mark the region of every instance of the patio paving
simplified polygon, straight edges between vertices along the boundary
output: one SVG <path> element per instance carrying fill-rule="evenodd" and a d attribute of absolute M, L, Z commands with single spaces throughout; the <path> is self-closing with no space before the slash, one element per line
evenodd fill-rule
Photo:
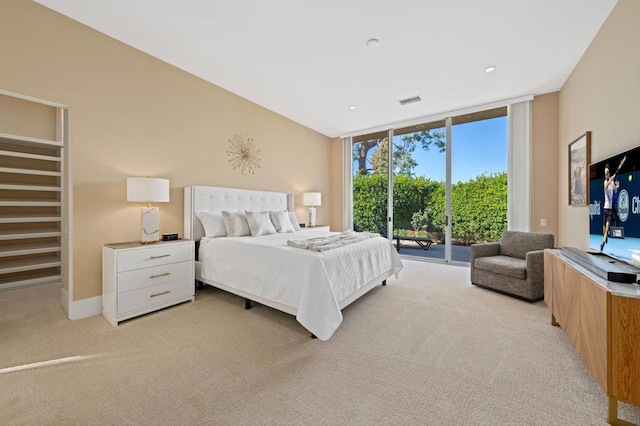
<path fill-rule="evenodd" d="M 401 243 L 399 254 L 402 256 L 407 256 L 445 260 L 445 244 L 432 244 L 428 250 L 424 250 L 415 243 L 407 242 Z M 454 245 L 452 247 L 452 261 L 470 263 L 470 246 Z M 395 240 L 394 242 L 394 248 L 395 246 Z"/>

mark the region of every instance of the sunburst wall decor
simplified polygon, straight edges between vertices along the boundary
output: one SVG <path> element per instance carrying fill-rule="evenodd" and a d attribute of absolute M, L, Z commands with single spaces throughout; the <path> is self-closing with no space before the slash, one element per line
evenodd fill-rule
<path fill-rule="evenodd" d="M 255 174 L 256 170 L 260 167 L 261 160 L 259 156 L 261 152 L 258 148 L 252 137 L 245 137 L 242 135 L 234 134 L 230 140 L 229 138 L 229 148 L 226 152 L 228 157 L 230 157 L 229 161 L 234 169 L 240 168 L 242 174 L 248 173 Z"/>

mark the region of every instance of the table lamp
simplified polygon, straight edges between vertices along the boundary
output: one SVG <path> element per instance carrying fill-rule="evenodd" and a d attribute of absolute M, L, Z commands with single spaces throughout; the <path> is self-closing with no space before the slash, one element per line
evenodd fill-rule
<path fill-rule="evenodd" d="M 317 192 L 308 192 L 303 194 L 303 203 L 305 206 L 309 206 L 308 219 L 308 226 L 312 227 L 316 226 L 316 206 L 321 206 L 321 193 Z"/>
<path fill-rule="evenodd" d="M 159 223 L 159 207 L 151 207 L 151 202 L 169 202 L 170 195 L 169 180 L 161 178 L 139 177 L 127 177 L 127 202 L 143 202 L 147 203 L 146 207 L 142 207 L 141 214 L 141 244 L 148 244 L 156 243 L 160 240 Z"/>

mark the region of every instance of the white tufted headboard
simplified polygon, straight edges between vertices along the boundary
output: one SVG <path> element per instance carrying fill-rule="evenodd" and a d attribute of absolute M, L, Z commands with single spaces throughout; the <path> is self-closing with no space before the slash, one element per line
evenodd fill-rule
<path fill-rule="evenodd" d="M 189 186 L 184 188 L 184 234 L 183 238 L 198 241 L 204 236 L 204 230 L 195 213 L 203 211 L 217 213 L 224 211 L 241 211 L 294 210 L 293 194 L 219 187 L 201 186 Z"/>

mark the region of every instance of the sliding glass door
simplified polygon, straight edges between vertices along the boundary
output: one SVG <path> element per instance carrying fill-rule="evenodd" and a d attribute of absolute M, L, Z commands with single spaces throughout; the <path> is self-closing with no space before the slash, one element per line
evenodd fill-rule
<path fill-rule="evenodd" d="M 394 130 L 392 159 L 393 157 L 393 234 L 398 237 L 395 242 L 401 255 L 427 257 L 434 259 L 445 260 L 446 210 L 445 184 L 446 180 L 446 156 L 445 121 L 438 121 L 430 123 Z"/>
<path fill-rule="evenodd" d="M 360 232 L 367 231 L 381 234 L 386 237 L 388 236 L 388 220 L 390 216 L 388 209 L 390 180 L 389 179 L 389 132 L 385 131 L 352 137 L 352 153 L 353 157 L 352 180 L 353 229 Z"/>
<path fill-rule="evenodd" d="M 471 243 L 498 240 L 507 227 L 507 109 L 504 107 L 386 131 L 352 138 L 353 166 L 353 224 L 355 230 L 378 232 L 393 239 L 401 255 L 450 262 L 469 262 Z"/>
<path fill-rule="evenodd" d="M 506 107 L 453 118 L 451 129 L 452 148 L 451 163 L 451 207 L 452 261 L 470 262 L 469 245 L 478 242 L 498 241 L 507 226 L 507 189 L 508 147 Z"/>

